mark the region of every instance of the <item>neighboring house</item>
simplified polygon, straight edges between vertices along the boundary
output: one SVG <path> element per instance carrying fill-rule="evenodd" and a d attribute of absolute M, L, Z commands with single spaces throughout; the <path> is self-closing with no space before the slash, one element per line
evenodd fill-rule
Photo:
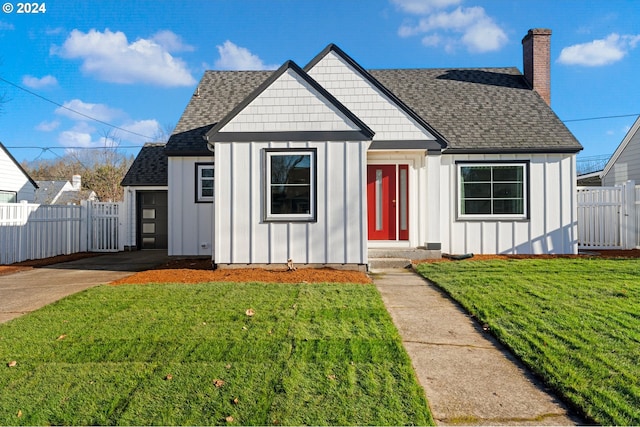
<path fill-rule="evenodd" d="M 577 186 L 602 186 L 602 182 L 601 175 L 603 171 L 602 170 L 579 175 L 577 177 Z"/>
<path fill-rule="evenodd" d="M 97 194 L 91 190 L 82 190 L 81 175 L 73 175 L 72 181 L 44 181 L 42 180 L 36 181 L 39 187 L 35 194 L 35 203 L 49 205 L 57 204 L 60 205 L 70 205 L 68 204 L 78 205 L 83 201 L 97 201 Z"/>
<path fill-rule="evenodd" d="M 601 174 L 602 186 L 612 186 L 622 184 L 629 180 L 633 180 L 640 185 L 640 117 L 638 117 L 616 150 L 607 163 Z"/>
<path fill-rule="evenodd" d="M 12 203 L 24 201 L 30 203 L 34 201 L 34 195 L 38 185 L 21 166 L 1 142 L 0 144 L 0 203 Z"/>
<path fill-rule="evenodd" d="M 368 250 L 374 248 L 423 249 L 422 256 L 438 256 L 442 253 L 576 253 L 576 153 L 583 148 L 550 108 L 549 51 L 551 30 L 531 30 L 523 40 L 524 76 L 515 68 L 366 70 L 335 45 L 329 45 L 303 68 L 288 60 L 276 71 L 206 71 L 166 146 L 145 146 L 122 183 L 136 225 L 128 234 L 132 247 L 162 247 L 153 232 L 165 229 L 150 220 L 166 217 L 168 255 L 210 255 L 219 267 L 284 263 L 290 258 L 298 264 L 363 267 L 368 264 Z"/>

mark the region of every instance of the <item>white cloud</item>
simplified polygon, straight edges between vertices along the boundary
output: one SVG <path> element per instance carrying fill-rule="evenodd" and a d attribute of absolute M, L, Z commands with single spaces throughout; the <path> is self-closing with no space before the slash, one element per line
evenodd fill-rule
<path fill-rule="evenodd" d="M 557 62 L 567 65 L 602 66 L 611 64 L 620 60 L 625 56 L 640 43 L 640 35 L 621 35 L 613 33 L 603 39 L 599 39 L 586 43 L 573 45 L 562 49 Z"/>
<path fill-rule="evenodd" d="M 168 52 L 175 52 L 194 51 L 195 49 L 193 46 L 186 44 L 182 41 L 181 37 L 177 35 L 171 31 L 167 30 L 163 30 L 158 32 L 152 36 L 152 40 L 164 48 Z"/>
<path fill-rule="evenodd" d="M 221 45 L 216 46 L 221 57 L 215 61 L 215 68 L 221 70 L 265 70 L 276 69 L 278 65 L 266 65 L 258 56 L 253 54 L 247 49 L 243 47 L 240 47 L 228 40 Z"/>
<path fill-rule="evenodd" d="M 473 7 L 467 8 L 459 7 L 450 12 L 437 12 L 420 19 L 416 25 L 404 24 L 399 28 L 398 33 L 401 37 L 408 37 L 420 34 L 427 34 L 421 41 L 426 46 L 444 46 L 447 51 L 454 51 L 457 45 L 464 45 L 469 52 L 480 53 L 499 50 L 507 43 L 508 39 L 506 33 L 486 13 L 483 7 Z"/>
<path fill-rule="evenodd" d="M 62 107 L 56 108 L 55 113 L 75 120 L 85 121 L 90 120 L 89 117 L 100 121 L 108 122 L 123 116 L 125 114 L 120 110 L 111 108 L 104 104 L 86 103 L 78 99 L 73 99 L 73 100 L 65 102 Z"/>
<path fill-rule="evenodd" d="M 405 12 L 413 14 L 426 14 L 434 10 L 445 8 L 451 6 L 457 5 L 463 0 L 390 0 Z"/>
<path fill-rule="evenodd" d="M 118 136 L 125 140 L 135 142 L 155 142 L 151 140 L 156 137 L 161 129 L 159 122 L 154 119 L 131 121 L 124 124 L 119 127 L 128 131 L 136 133 L 137 135 L 131 133 L 118 131 Z"/>
<path fill-rule="evenodd" d="M 38 130 L 44 132 L 50 132 L 56 129 L 60 126 L 60 121 L 56 120 L 54 120 L 49 122 L 45 121 L 44 121 L 40 123 L 36 126 L 36 130 Z"/>
<path fill-rule="evenodd" d="M 93 29 L 86 33 L 73 29 L 61 47 L 55 46 L 51 49 L 51 53 L 70 59 L 83 59 L 82 70 L 86 73 L 92 75 L 101 80 L 116 83 L 130 84 L 135 83 L 146 83 L 169 87 L 174 86 L 189 86 L 196 83 L 185 63 L 180 59 L 172 56 L 167 48 L 153 39 L 139 39 L 131 43 L 127 40 L 127 36 L 122 32 L 112 32 L 107 29 L 102 33 Z M 168 44 L 173 43 L 170 48 L 185 47 L 176 36 L 173 40 L 167 32 L 161 32 L 159 37 L 163 43 Z"/>
<path fill-rule="evenodd" d="M 22 83 L 26 86 L 33 89 L 39 89 L 47 87 L 56 86 L 58 83 L 57 79 L 53 76 L 49 75 L 39 78 L 29 75 L 25 75 L 22 80 Z"/>

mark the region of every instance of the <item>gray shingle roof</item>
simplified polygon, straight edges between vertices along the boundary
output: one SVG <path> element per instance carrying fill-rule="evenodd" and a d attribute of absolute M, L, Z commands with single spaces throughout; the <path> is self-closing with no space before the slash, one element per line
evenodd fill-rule
<path fill-rule="evenodd" d="M 165 143 L 147 143 L 142 148 L 140 152 L 127 172 L 120 185 L 125 186 L 168 186 L 168 158 L 165 149 Z"/>
<path fill-rule="evenodd" d="M 477 68 L 473 69 L 403 69 L 369 70 L 370 74 L 443 136 L 448 143 L 447 151 L 508 152 L 555 152 L 560 151 L 575 152 L 582 148 L 576 139 L 535 91 L 531 90 L 517 68 Z M 169 155 L 209 155 L 203 135 L 271 75 L 272 71 L 206 71 L 199 85 L 196 96 L 192 97 L 167 145 L 166 150 Z"/>
<path fill-rule="evenodd" d="M 171 155 L 210 155 L 206 142 L 203 137 L 211 128 L 271 75 L 274 71 L 206 71 L 202 78 L 194 95 L 187 106 L 167 144 L 166 150 Z"/>
<path fill-rule="evenodd" d="M 477 68 L 473 69 L 409 69 L 369 70 L 370 74 L 399 98 L 446 138 L 449 144 L 447 151 L 527 151 L 532 152 L 577 151 L 583 148 L 538 93 L 529 88 L 519 70 L 515 68 Z"/>

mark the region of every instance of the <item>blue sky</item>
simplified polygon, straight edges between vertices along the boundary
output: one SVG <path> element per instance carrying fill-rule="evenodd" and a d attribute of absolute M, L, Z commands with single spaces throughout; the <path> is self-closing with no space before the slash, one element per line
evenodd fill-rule
<path fill-rule="evenodd" d="M 365 68 L 517 67 L 522 70 L 521 40 L 530 28 L 552 29 L 552 107 L 586 149 L 577 156 L 581 163 L 612 154 L 640 112 L 640 1 L 604 0 L 277 0 L 167 0 L 107 1 L 47 0 L 39 13 L 18 13 L 19 2 L 0 0 L 0 93 L 5 99 L 0 116 L 0 139 L 19 161 L 63 155 L 69 147 L 95 147 L 116 142 L 124 153 L 137 154 L 140 146 L 175 126 L 205 69 L 273 69 L 289 59 L 303 66 L 330 42 L 338 45 Z M 592 120 L 568 121 L 613 116 L 623 117 Z"/>

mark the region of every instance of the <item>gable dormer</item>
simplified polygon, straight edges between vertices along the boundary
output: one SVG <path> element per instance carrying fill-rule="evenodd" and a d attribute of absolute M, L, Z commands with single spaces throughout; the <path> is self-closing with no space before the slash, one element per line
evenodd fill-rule
<path fill-rule="evenodd" d="M 206 137 L 210 145 L 214 142 L 271 141 L 365 140 L 370 140 L 374 133 L 368 126 L 292 61 L 287 61 L 269 78 L 207 133 Z"/>
<path fill-rule="evenodd" d="M 447 145 L 445 139 L 422 118 L 408 107 L 390 91 L 380 83 L 376 79 L 336 45 L 330 44 L 304 68 L 311 76 L 374 130 L 376 134 L 371 148 L 425 148 L 431 150 L 440 150 Z"/>

